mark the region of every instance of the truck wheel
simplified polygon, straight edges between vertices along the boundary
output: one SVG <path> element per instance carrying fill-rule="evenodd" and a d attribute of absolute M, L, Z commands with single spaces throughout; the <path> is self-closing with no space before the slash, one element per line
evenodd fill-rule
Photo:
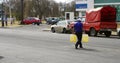
<path fill-rule="evenodd" d="M 91 28 L 89 34 L 89 36 L 97 36 L 97 31 L 93 28 Z"/>
<path fill-rule="evenodd" d="M 119 30 L 118 36 L 120 37 L 120 32 Z"/>
<path fill-rule="evenodd" d="M 106 31 L 105 34 L 106 37 L 110 37 L 111 33 L 111 31 Z"/>
<path fill-rule="evenodd" d="M 55 33 L 55 29 L 53 28 L 51 28 L 51 32 Z"/>

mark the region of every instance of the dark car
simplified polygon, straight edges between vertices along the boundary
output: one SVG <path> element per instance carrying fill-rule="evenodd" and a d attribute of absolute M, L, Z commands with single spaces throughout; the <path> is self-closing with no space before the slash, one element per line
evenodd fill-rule
<path fill-rule="evenodd" d="M 33 17 L 29 17 L 23 20 L 23 24 L 35 24 L 40 25 L 41 24 L 41 20 L 39 18 Z"/>
<path fill-rule="evenodd" d="M 50 17 L 46 19 L 47 24 L 52 24 L 52 25 L 57 23 L 60 19 L 56 17 Z"/>

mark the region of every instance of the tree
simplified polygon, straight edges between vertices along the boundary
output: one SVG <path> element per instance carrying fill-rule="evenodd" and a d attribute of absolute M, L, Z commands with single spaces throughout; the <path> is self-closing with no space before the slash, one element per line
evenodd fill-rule
<path fill-rule="evenodd" d="M 57 17 L 61 16 L 61 11 L 60 7 L 61 3 L 57 3 L 53 0 L 24 0 L 24 18 L 29 17 L 37 17 L 41 18 L 50 17 Z M 8 0 L 8 2 L 11 2 L 9 3 L 14 4 L 13 8 L 12 9 L 12 15 L 16 16 L 16 17 L 19 21 L 21 18 L 21 9 L 20 11 L 21 7 L 21 0 Z M 68 5 L 67 3 L 68 7 L 67 5 L 67 11 L 74 11 L 74 2 L 73 2 Z M 63 6 L 63 3 L 62 4 Z"/>

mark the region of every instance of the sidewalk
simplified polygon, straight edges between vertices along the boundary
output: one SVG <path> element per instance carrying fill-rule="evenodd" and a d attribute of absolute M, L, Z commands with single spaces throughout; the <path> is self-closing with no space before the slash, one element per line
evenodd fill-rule
<path fill-rule="evenodd" d="M 16 22 L 12 24 L 8 21 L 8 25 L 7 27 L 5 23 L 4 22 L 4 27 L 10 28 L 15 27 L 19 27 L 23 25 L 19 25 L 21 24 L 17 21 L 14 21 Z M 0 27 L 2 27 L 1 21 L 0 23 Z"/>

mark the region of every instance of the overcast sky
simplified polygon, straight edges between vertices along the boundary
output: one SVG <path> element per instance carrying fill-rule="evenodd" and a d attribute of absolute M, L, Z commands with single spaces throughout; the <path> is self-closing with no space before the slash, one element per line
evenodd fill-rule
<path fill-rule="evenodd" d="M 65 0 L 54 0 L 57 2 L 65 2 Z"/>
<path fill-rule="evenodd" d="M 74 0 L 54 0 L 59 3 L 60 2 L 66 2 L 67 3 L 72 1 Z"/>
<path fill-rule="evenodd" d="M 0 0 L 0 4 L 1 2 L 1 0 Z"/>

